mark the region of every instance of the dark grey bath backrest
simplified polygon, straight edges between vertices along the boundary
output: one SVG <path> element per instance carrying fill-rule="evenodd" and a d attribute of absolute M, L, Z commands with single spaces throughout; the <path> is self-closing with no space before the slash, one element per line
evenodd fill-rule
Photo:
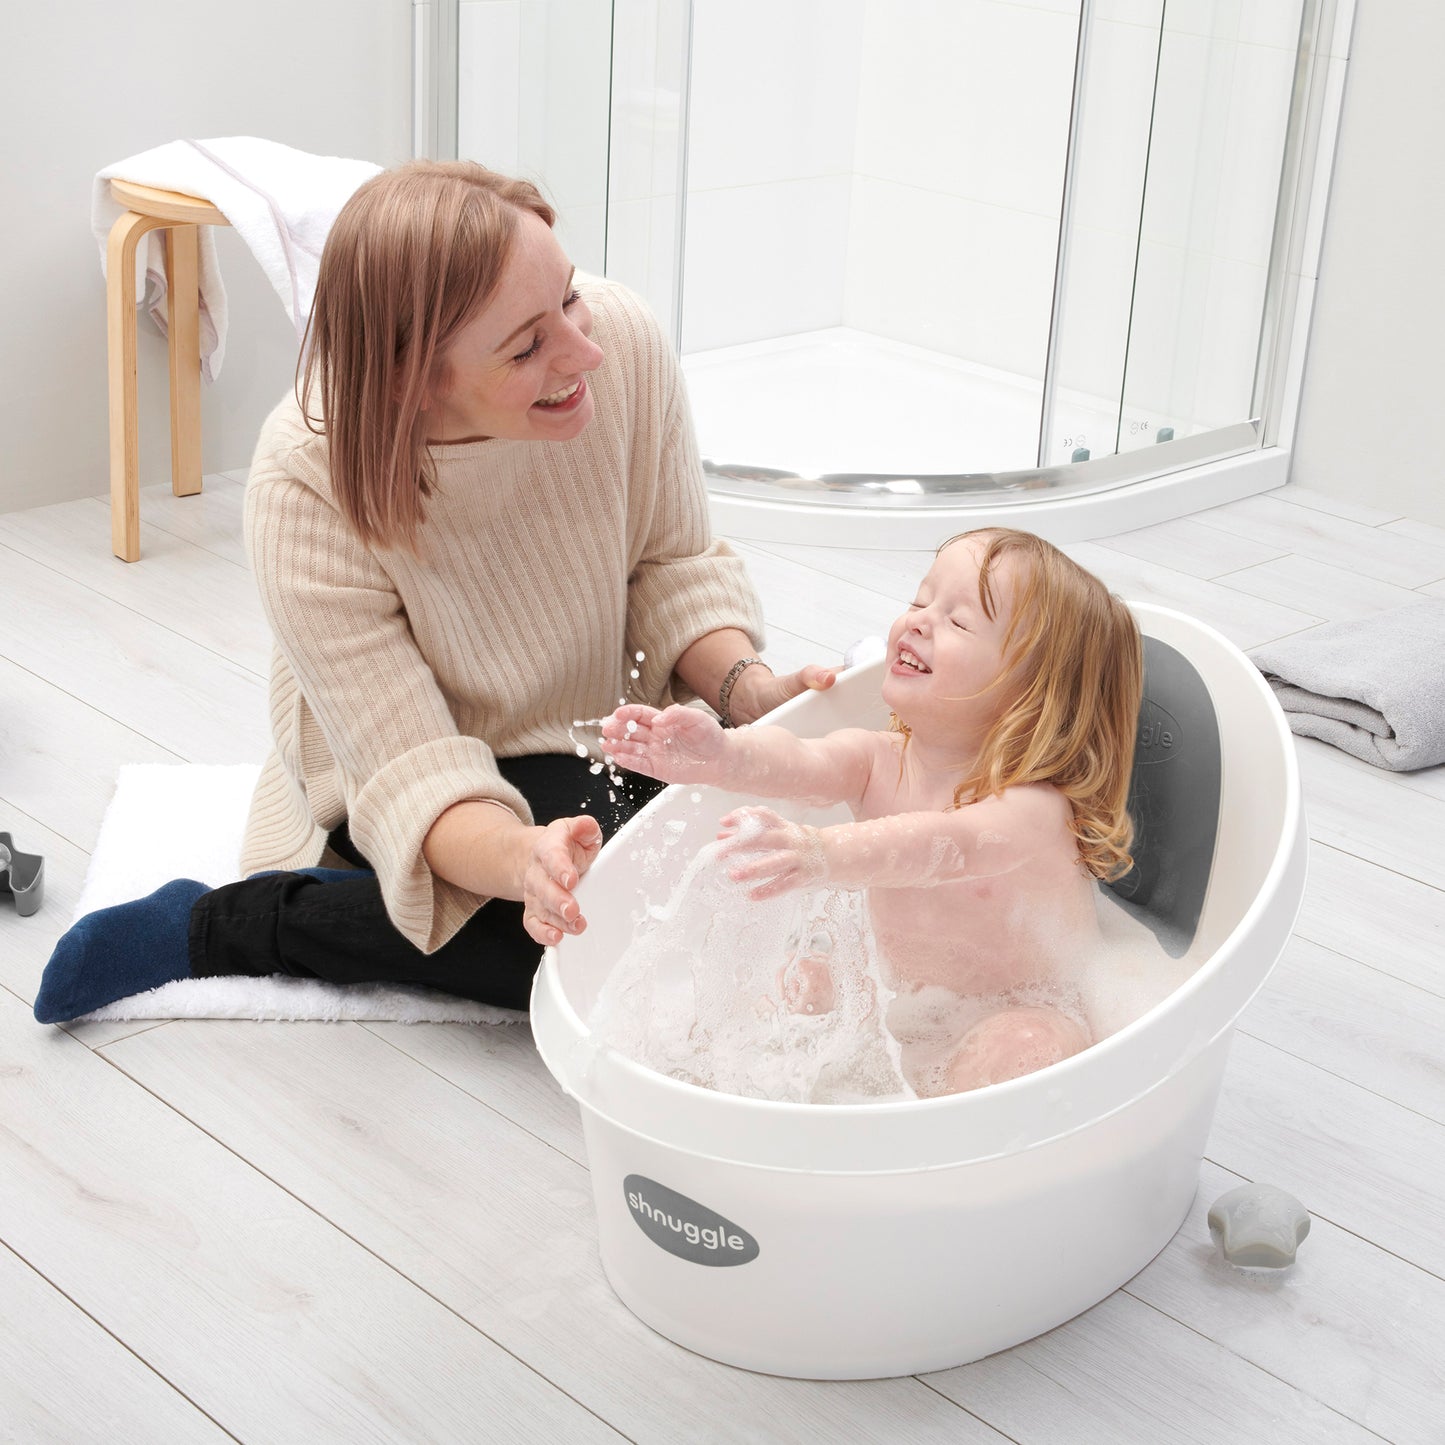
<path fill-rule="evenodd" d="M 1197 927 L 1208 884 L 1218 828 L 1221 778 L 1220 735 L 1213 702 L 1199 673 L 1179 651 L 1152 637 L 1144 638 L 1144 687 L 1128 806 L 1135 828 L 1133 870 L 1108 887 L 1157 937 L 1172 957 L 1186 952 Z"/>

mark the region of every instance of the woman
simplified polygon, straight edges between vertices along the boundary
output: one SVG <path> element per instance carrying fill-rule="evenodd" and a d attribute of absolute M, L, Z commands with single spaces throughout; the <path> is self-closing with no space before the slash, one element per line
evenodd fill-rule
<path fill-rule="evenodd" d="M 831 686 L 833 670 L 815 667 L 777 678 L 752 655 L 761 645 L 761 613 L 739 558 L 709 536 L 705 492 L 677 360 L 648 311 L 620 285 L 578 279 L 551 230 L 554 213 L 533 187 L 465 162 L 415 162 L 372 178 L 337 217 L 323 255 L 298 399 L 285 400 L 263 426 L 247 489 L 247 542 L 276 647 L 270 693 L 274 748 L 259 777 L 242 855 L 243 882 L 209 891 L 189 879 L 79 921 L 55 949 L 35 1005 L 37 1019 L 56 1022 L 178 977 L 238 974 L 417 983 L 493 1003 L 525 1008 L 541 948 L 586 927 L 573 891 L 604 841 L 654 790 L 645 780 L 613 785 L 600 768 L 596 725 L 624 699 L 660 706 L 697 695 L 730 722 L 748 723 L 804 689 Z"/>

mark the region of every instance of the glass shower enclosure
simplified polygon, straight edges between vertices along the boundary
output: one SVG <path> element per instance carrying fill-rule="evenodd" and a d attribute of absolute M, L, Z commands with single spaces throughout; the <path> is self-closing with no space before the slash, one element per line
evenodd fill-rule
<path fill-rule="evenodd" d="M 677 341 L 714 499 L 800 516 L 857 510 L 861 524 L 913 512 L 974 511 L 1114 490 L 1273 445 L 1282 402 L 1286 345 L 1294 334 L 1306 216 L 1319 141 L 1335 0 L 463 0 L 455 12 L 455 153 L 538 181 L 559 207 L 559 234 L 579 268 L 619 279 L 644 295 Z M 859 534 L 855 545 L 903 545 Z"/>

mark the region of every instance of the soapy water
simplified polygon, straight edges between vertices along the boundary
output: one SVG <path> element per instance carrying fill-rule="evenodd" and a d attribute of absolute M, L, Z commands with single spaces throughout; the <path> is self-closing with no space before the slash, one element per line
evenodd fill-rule
<path fill-rule="evenodd" d="M 779 1101 L 826 1103 L 878 1102 L 916 1098 L 903 1076 L 898 1046 L 883 1024 L 890 994 L 883 982 L 862 893 L 820 889 L 752 902 L 718 862 L 718 844 L 709 844 L 693 858 L 665 904 L 649 906 L 636 922 L 633 942 L 604 983 L 588 1020 L 593 1035 L 633 1060 L 667 1076 L 721 1092 Z M 795 991 L 793 1007 L 784 996 L 788 973 L 813 959 L 825 965 L 832 984 L 832 1008 L 809 1013 Z"/>
<path fill-rule="evenodd" d="M 866 893 L 817 888 L 756 902 L 729 879 L 715 843 L 693 856 L 663 904 L 647 904 L 635 918 L 632 943 L 605 980 L 588 1020 L 592 1037 L 658 1073 L 717 1091 L 778 1101 L 826 1104 L 903 1101 L 946 1094 L 949 1065 L 972 1026 L 1005 1009 L 1047 1009 L 1096 1043 L 1144 1014 L 1187 978 L 1197 964 L 1174 939 L 1167 950 L 1153 932 L 1100 888 L 1097 895 L 1099 934 L 1068 951 L 1048 983 L 1029 982 L 999 993 L 964 995 L 940 986 L 892 988 L 869 923 Z M 639 871 L 646 877 L 661 872 L 656 850 L 644 847 Z M 670 833 L 660 840 L 666 853 L 683 839 Z"/>

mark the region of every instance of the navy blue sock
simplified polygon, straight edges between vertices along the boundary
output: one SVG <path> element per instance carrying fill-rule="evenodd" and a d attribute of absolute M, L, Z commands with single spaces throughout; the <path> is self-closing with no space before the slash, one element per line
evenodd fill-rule
<path fill-rule="evenodd" d="M 190 915 L 193 905 L 208 889 L 205 884 L 187 878 L 170 882 L 145 898 L 88 913 L 62 935 L 45 969 L 33 1011 L 38 1022 L 54 1023 L 72 1019 L 109 1003 L 191 975 L 188 948 Z"/>

